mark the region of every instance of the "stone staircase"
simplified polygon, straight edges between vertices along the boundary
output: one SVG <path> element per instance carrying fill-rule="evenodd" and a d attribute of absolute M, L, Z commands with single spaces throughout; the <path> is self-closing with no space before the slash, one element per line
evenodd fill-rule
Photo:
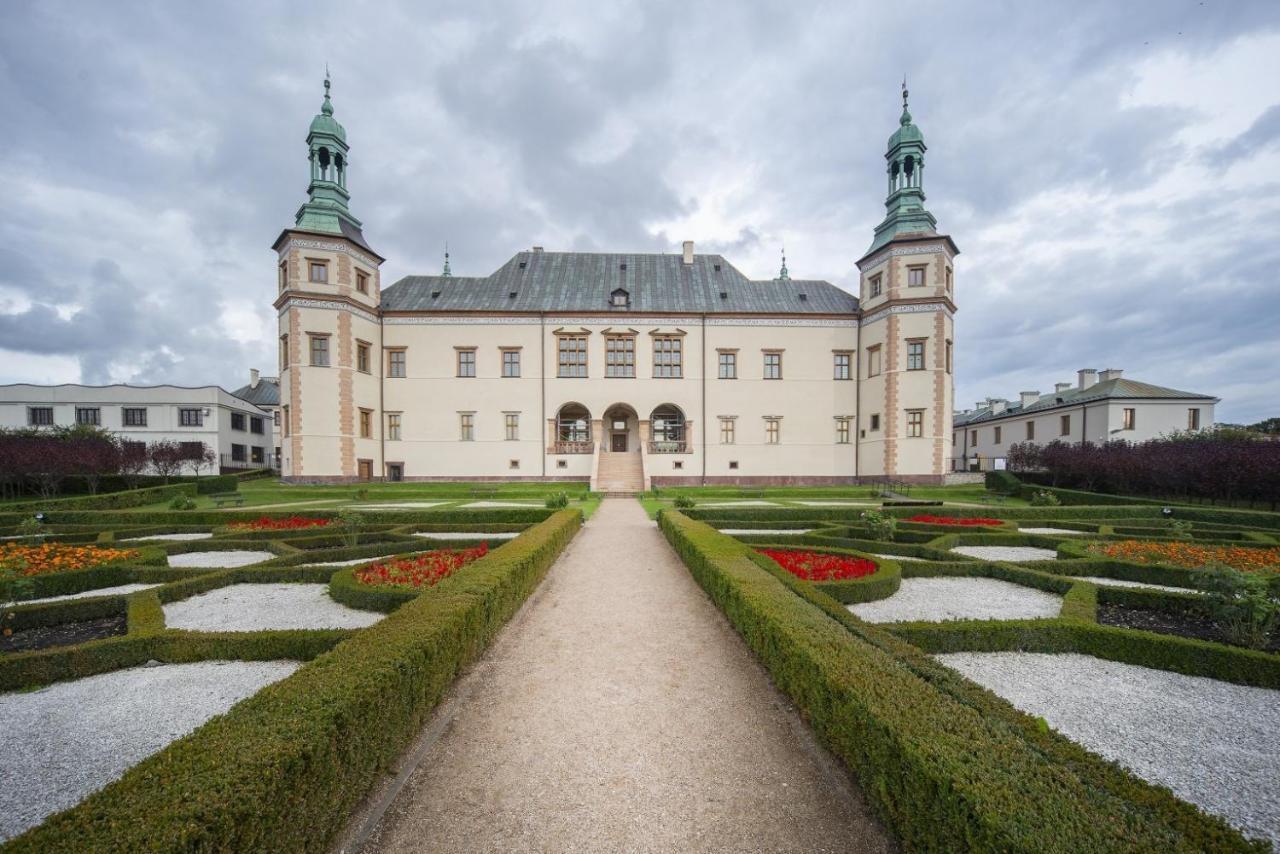
<path fill-rule="evenodd" d="M 600 492 L 616 494 L 635 494 L 643 492 L 644 484 L 643 462 L 640 452 L 609 452 L 605 451 L 600 453 L 596 490 Z"/>

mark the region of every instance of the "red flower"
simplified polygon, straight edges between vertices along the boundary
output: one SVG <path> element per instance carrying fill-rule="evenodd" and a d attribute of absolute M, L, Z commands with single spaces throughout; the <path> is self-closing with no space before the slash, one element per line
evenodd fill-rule
<path fill-rule="evenodd" d="M 231 523 L 228 527 L 235 530 L 291 530 L 325 526 L 331 523 L 331 519 L 295 516 L 278 518 L 265 516 L 253 521 Z"/>
<path fill-rule="evenodd" d="M 386 585 L 411 588 L 431 587 L 463 566 L 486 555 L 488 551 L 487 542 L 475 547 L 457 550 L 444 549 L 428 552 L 409 558 L 373 564 L 357 569 L 354 574 L 358 583 L 370 585 Z"/>
<path fill-rule="evenodd" d="M 904 520 L 910 522 L 940 525 L 971 526 L 1001 526 L 1004 522 L 999 519 L 979 517 L 963 518 L 959 517 L 939 516 L 920 514 Z"/>
<path fill-rule="evenodd" d="M 869 559 L 839 555 L 790 550 L 766 549 L 759 549 L 755 551 L 772 559 L 792 575 L 807 581 L 823 581 L 844 580 L 862 577 L 874 573 L 877 569 L 877 565 Z"/>

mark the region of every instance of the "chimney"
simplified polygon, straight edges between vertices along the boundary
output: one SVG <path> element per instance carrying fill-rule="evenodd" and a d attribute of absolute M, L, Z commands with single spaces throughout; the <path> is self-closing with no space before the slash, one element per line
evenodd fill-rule
<path fill-rule="evenodd" d="M 260 377 L 259 370 L 255 368 L 256 369 L 250 369 L 250 388 L 255 388 L 258 386 Z"/>
<path fill-rule="evenodd" d="M 1068 382 L 1069 383 L 1055 383 L 1054 388 L 1055 394 L 1060 394 L 1066 390 L 1071 388 L 1072 384 Z"/>
<path fill-rule="evenodd" d="M 997 399 L 991 401 L 992 413 L 993 415 L 997 414 L 1001 414 L 1005 412 L 1007 407 L 1008 401 L 1003 399 Z"/>
<path fill-rule="evenodd" d="M 694 244 L 692 240 L 683 241 L 683 263 L 690 266 L 693 262 Z"/>
<path fill-rule="evenodd" d="M 1105 382 L 1113 380 L 1117 380 L 1121 378 L 1123 371 L 1122 369 L 1106 369 L 1099 374 L 1099 382 Z"/>
<path fill-rule="evenodd" d="M 990 402 L 988 398 L 988 400 L 983 400 L 975 402 L 975 410 L 982 410 L 988 407 Z"/>
<path fill-rule="evenodd" d="M 545 249 L 541 246 L 536 245 L 532 247 L 532 252 L 537 253 L 542 253 Z"/>
<path fill-rule="evenodd" d="M 1039 391 L 1024 391 L 1020 393 L 1021 408 L 1025 408 L 1037 402 L 1040 396 Z"/>
<path fill-rule="evenodd" d="M 1078 386 L 1079 390 L 1085 390 L 1089 388 L 1097 382 L 1097 369 L 1080 369 L 1078 372 Z"/>

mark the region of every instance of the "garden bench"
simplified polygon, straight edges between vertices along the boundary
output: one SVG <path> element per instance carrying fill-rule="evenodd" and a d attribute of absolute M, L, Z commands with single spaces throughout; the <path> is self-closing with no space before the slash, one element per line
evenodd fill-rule
<path fill-rule="evenodd" d="M 225 504 L 232 503 L 238 506 L 242 506 L 244 502 L 244 496 L 237 492 L 232 493 L 223 493 L 213 494 L 209 496 L 217 507 L 221 507 Z"/>

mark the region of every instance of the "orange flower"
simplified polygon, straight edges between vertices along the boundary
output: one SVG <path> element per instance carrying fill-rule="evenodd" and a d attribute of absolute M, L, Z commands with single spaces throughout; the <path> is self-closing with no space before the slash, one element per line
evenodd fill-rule
<path fill-rule="evenodd" d="M 0 564 L 17 567 L 20 575 L 33 576 L 55 572 L 86 569 L 106 563 L 135 558 L 139 554 L 137 550 L 50 543 L 35 545 L 23 545 L 15 543 L 6 543 L 0 547 Z"/>
<path fill-rule="evenodd" d="M 1096 543 L 1089 546 L 1090 552 L 1119 560 L 1148 564 L 1162 564 L 1185 568 L 1200 568 L 1212 563 L 1222 563 L 1245 572 L 1273 573 L 1280 572 L 1280 547 L 1260 548 L 1199 544 L 1183 541 L 1158 542 L 1126 540 L 1112 543 Z"/>

